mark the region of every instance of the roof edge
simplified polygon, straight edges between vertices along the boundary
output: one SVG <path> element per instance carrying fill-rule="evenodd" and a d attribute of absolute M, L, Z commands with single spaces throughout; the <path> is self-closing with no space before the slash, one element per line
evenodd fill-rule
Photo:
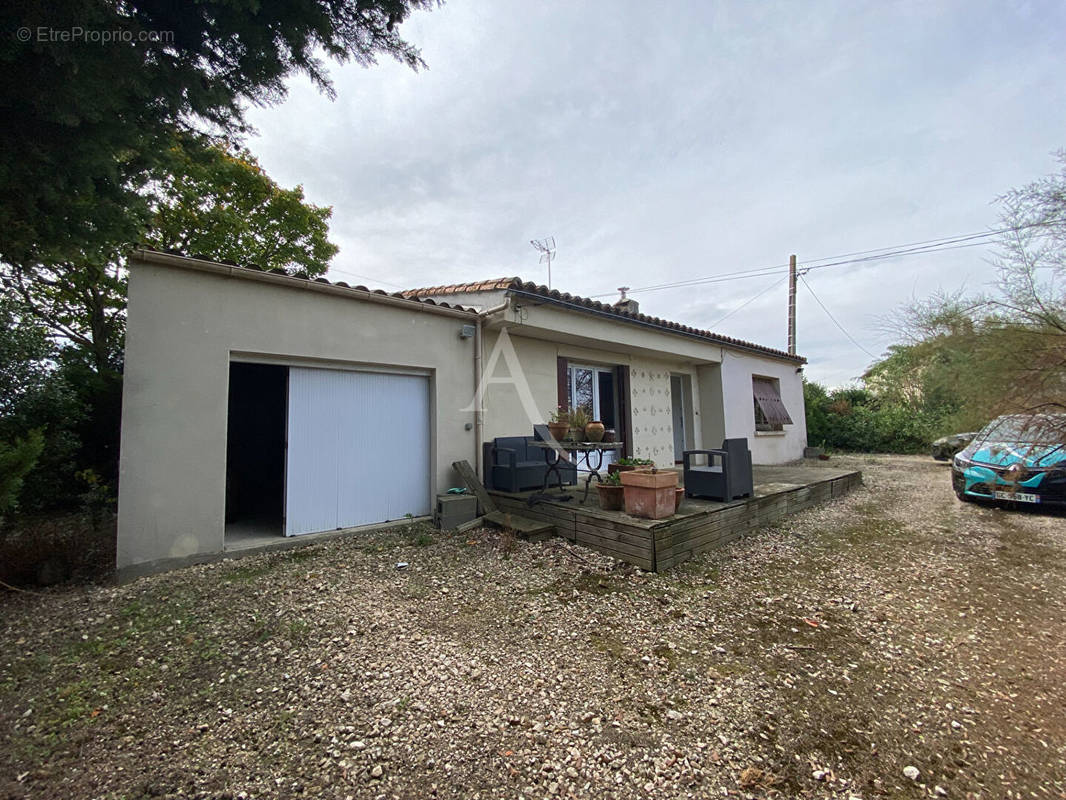
<path fill-rule="evenodd" d="M 229 277 L 262 282 L 294 289 L 308 290 L 404 308 L 466 319 L 476 317 L 476 310 L 433 300 L 403 296 L 399 293 L 391 294 L 381 290 L 372 290 L 364 286 L 352 286 L 343 281 L 331 282 L 323 278 L 305 278 L 288 274 L 280 270 L 264 270 L 256 266 L 215 261 L 204 257 L 170 253 L 139 247 L 132 252 L 131 259 L 152 265 L 203 272 Z"/>
<path fill-rule="evenodd" d="M 504 277 L 487 280 L 406 290 L 401 293 L 406 297 L 432 296 L 505 290 L 512 293 L 538 298 L 579 312 L 590 313 L 657 330 L 700 340 L 731 349 L 752 353 L 790 363 L 802 365 L 808 363 L 805 357 L 791 354 L 786 351 L 647 315 L 620 310 L 612 304 L 603 303 L 594 299 L 562 292 L 545 286 L 523 281 L 520 277 Z"/>

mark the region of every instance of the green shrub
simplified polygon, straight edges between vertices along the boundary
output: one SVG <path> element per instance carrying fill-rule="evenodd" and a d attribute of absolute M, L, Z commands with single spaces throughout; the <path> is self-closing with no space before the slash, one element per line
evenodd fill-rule
<path fill-rule="evenodd" d="M 808 444 L 834 449 L 859 452 L 924 453 L 934 439 L 951 431 L 954 408 L 938 406 L 926 407 L 885 400 L 862 388 L 849 387 L 830 391 L 815 383 L 804 382 Z"/>
<path fill-rule="evenodd" d="M 16 508 L 25 477 L 36 465 L 44 446 L 44 437 L 40 429 L 33 429 L 25 436 L 17 439 L 11 444 L 0 442 L 0 514 L 5 514 Z"/>

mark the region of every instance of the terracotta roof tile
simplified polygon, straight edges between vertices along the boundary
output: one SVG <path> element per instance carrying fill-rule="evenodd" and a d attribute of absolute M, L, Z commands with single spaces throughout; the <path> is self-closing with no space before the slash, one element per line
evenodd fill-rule
<path fill-rule="evenodd" d="M 404 297 L 423 297 L 427 296 L 477 292 L 497 291 L 510 288 L 517 283 L 522 283 L 518 277 L 504 277 L 494 279 L 465 283 L 413 289 L 400 292 Z"/>
<path fill-rule="evenodd" d="M 583 310 L 636 322 L 708 340 L 714 343 L 762 353 L 798 363 L 807 363 L 804 357 L 792 355 L 782 350 L 696 328 L 672 321 L 639 313 L 633 313 L 619 309 L 613 305 L 588 298 L 563 292 L 530 282 L 525 282 L 516 277 L 407 290 L 401 293 L 404 297 L 422 297 L 470 292 L 507 290 L 540 297 L 553 302 Z"/>

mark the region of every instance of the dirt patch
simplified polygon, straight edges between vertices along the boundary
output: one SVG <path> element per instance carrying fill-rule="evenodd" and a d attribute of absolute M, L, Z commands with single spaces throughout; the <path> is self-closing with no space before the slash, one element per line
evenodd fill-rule
<path fill-rule="evenodd" d="M 487 530 L 446 537 L 419 526 L 155 576 L 124 587 L 88 587 L 5 597 L 0 620 L 0 797 L 709 797 L 1063 797 L 1066 779 L 1066 522 L 1058 516 L 1015 513 L 957 502 L 943 467 L 916 456 L 834 459 L 831 464 L 862 468 L 868 487 L 658 576 L 560 542 L 515 543 Z"/>

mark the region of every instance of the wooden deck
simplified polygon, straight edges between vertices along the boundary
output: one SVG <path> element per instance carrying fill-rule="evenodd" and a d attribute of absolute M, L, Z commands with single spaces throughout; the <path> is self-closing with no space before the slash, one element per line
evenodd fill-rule
<path fill-rule="evenodd" d="M 683 562 L 696 554 L 717 548 L 747 533 L 820 503 L 845 494 L 862 483 L 862 472 L 813 465 L 754 468 L 755 493 L 752 498 L 723 503 L 693 498 L 684 498 L 677 514 L 665 520 L 638 519 L 619 511 L 605 511 L 600 508 L 594 481 L 586 503 L 580 503 L 583 486 L 566 488 L 572 499 L 565 501 L 542 501 L 530 507 L 526 500 L 532 492 L 512 494 L 496 491 L 489 492 L 500 510 L 553 524 L 556 535 L 650 571 L 663 571 Z"/>

